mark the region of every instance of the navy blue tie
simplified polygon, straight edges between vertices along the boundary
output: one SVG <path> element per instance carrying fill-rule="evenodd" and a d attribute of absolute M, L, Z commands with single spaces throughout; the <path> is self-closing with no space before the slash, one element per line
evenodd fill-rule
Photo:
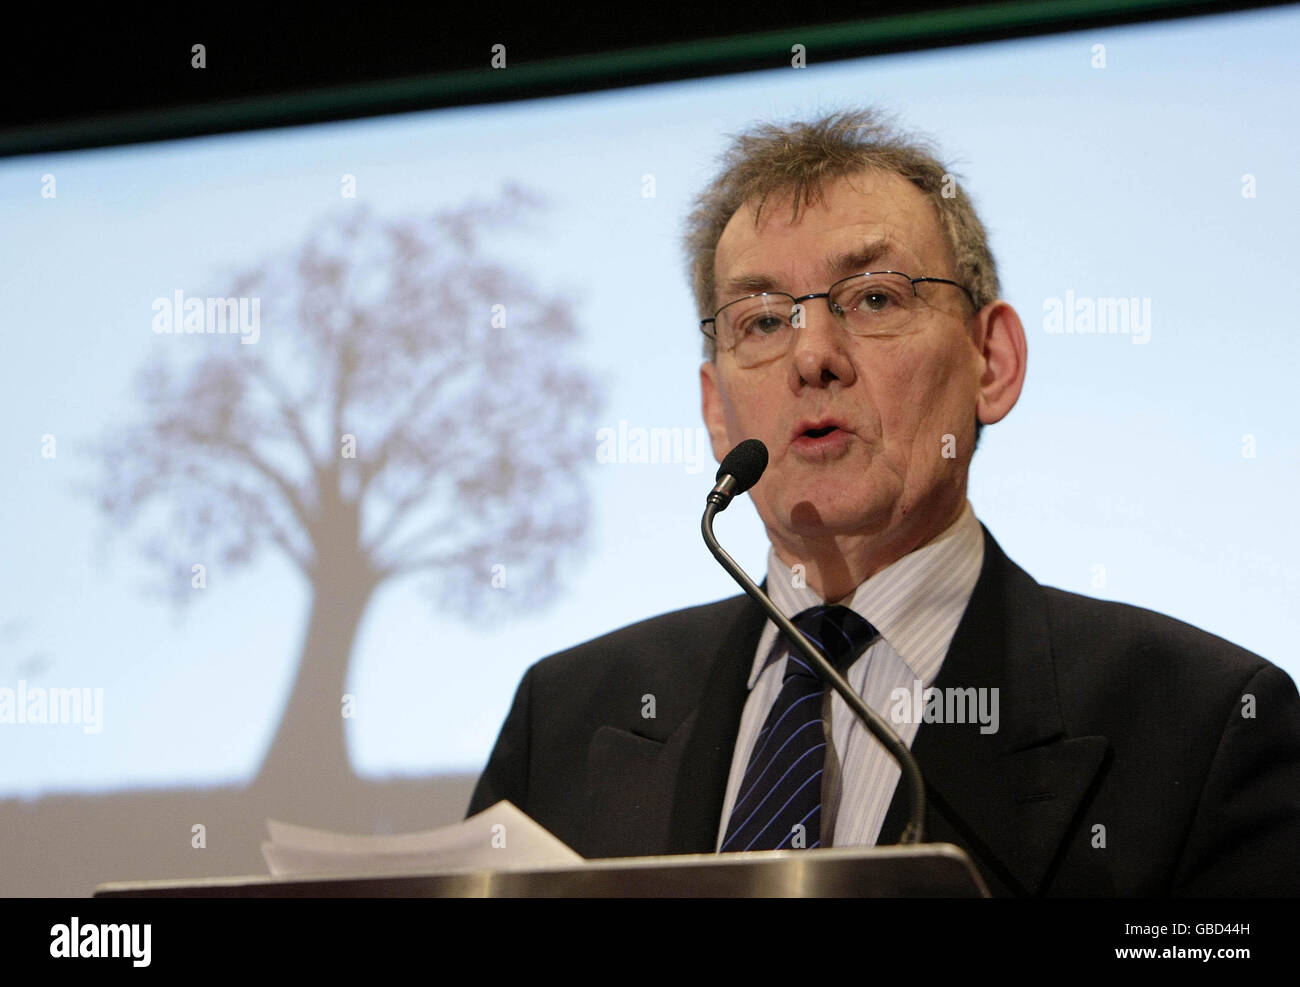
<path fill-rule="evenodd" d="M 824 683 L 802 656 L 791 650 L 787 657 L 782 688 L 755 742 L 728 824 L 721 852 L 818 847 L 820 843 L 823 771 L 826 758 L 827 738 L 823 715 Z M 801 612 L 792 621 L 843 674 L 878 634 L 869 622 L 847 607 L 822 605 Z"/>

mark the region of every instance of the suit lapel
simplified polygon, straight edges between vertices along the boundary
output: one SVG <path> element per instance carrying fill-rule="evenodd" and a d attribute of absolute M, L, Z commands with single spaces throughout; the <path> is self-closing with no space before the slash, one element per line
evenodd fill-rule
<path fill-rule="evenodd" d="M 1045 603 L 1039 584 L 1008 559 L 985 528 L 985 557 L 981 574 L 934 685 L 935 689 L 998 689 L 998 731 L 982 734 L 978 724 L 921 723 L 912 748 L 925 778 L 930 807 L 927 816 L 927 842 L 951 841 L 971 853 L 994 893 L 1033 895 L 1041 892 L 1107 750 L 1105 737 L 1066 737 L 1059 706 Z M 889 808 L 879 843 L 896 843 L 907 815 L 906 796 L 901 784 Z"/>
<path fill-rule="evenodd" d="M 1078 828 L 1078 814 L 1108 749 L 1105 737 L 1066 737 L 1059 707 L 1045 604 L 1039 584 L 1008 559 L 985 528 L 985 557 L 981 574 L 934 687 L 998 689 L 999 730 L 983 735 L 978 724 L 921 723 L 913 748 L 925 777 L 928 796 L 927 841 L 955 843 L 969 851 L 994 894 L 1037 894 L 1043 891 L 1065 840 Z M 654 685 L 662 716 L 600 727 L 593 738 L 588 761 L 587 836 L 579 851 L 588 857 L 713 852 L 749 676 L 765 616 L 748 597 L 739 596 L 714 604 L 702 626 L 709 628 L 685 664 L 646 671 L 663 675 Z M 907 815 L 905 791 L 898 786 L 878 841 L 882 845 L 897 842 Z M 702 682 L 691 667 L 710 655 Z"/>
<path fill-rule="evenodd" d="M 747 683 L 766 616 L 746 595 L 722 601 L 710 608 L 707 633 L 681 664 L 657 670 L 665 676 L 647 691 L 655 692 L 659 716 L 629 720 L 622 726 L 602 726 L 594 734 L 588 760 L 586 838 L 580 852 L 589 857 L 713 852 L 740 719 L 748 693 Z M 703 667 L 703 679 L 692 671 Z"/>
<path fill-rule="evenodd" d="M 748 681 L 766 616 L 747 595 L 741 598 L 734 617 L 726 621 L 694 719 L 682 740 L 682 754 L 672 801 L 673 810 L 668 853 L 706 853 L 715 851 L 723 805 L 742 713 L 749 693 Z"/>

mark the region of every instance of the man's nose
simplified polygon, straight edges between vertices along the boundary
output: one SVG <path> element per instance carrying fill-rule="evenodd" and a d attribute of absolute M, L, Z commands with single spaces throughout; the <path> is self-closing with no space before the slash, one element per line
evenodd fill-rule
<path fill-rule="evenodd" d="M 849 352 L 851 338 L 831 311 L 825 297 L 799 300 L 794 313 L 795 330 L 791 353 L 792 385 L 828 386 L 832 381 L 838 381 L 845 387 L 854 381 L 855 371 Z"/>

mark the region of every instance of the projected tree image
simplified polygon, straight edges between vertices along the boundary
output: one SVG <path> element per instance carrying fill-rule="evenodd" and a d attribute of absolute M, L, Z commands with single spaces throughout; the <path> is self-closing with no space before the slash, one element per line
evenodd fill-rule
<path fill-rule="evenodd" d="M 357 628 L 377 589 L 388 581 L 420 574 L 438 611 L 470 621 L 497 622 L 550 601 L 561 586 L 560 567 L 582 550 L 588 510 L 584 462 L 590 461 L 598 388 L 574 358 L 579 335 L 571 303 L 561 291 L 539 288 L 527 269 L 495 260 L 490 238 L 519 233 L 536 206 L 523 191 L 508 187 L 499 198 L 418 219 L 378 220 L 359 207 L 325 223 L 287 256 L 266 261 L 236 279 L 228 294 L 260 301 L 261 322 L 255 344 L 222 335 L 158 335 L 159 358 L 140 375 L 140 419 L 110 431 L 102 446 L 101 508 L 116 526 L 134 531 L 170 586 L 191 597 L 195 562 L 226 575 L 267 548 L 285 556 L 310 586 L 310 614 L 289 702 L 255 783 L 290 792 L 350 777 L 340 705 Z"/>

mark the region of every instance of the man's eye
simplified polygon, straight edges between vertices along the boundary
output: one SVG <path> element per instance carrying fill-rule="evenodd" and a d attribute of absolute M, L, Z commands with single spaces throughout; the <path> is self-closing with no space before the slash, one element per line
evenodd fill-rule
<path fill-rule="evenodd" d="M 771 335 L 781 330 L 788 321 L 774 315 L 766 314 L 753 317 L 744 323 L 743 330 L 744 334 L 761 335 Z"/>
<path fill-rule="evenodd" d="M 880 312 L 885 310 L 895 303 L 895 299 L 887 292 L 873 290 L 865 293 L 859 298 L 853 308 L 865 312 Z"/>

